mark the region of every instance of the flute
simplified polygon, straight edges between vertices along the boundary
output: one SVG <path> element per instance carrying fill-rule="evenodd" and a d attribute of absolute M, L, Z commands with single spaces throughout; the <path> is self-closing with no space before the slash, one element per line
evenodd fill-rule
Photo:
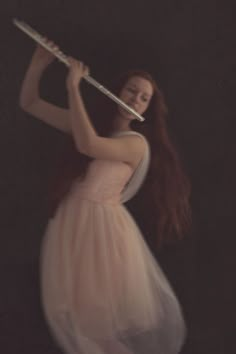
<path fill-rule="evenodd" d="M 41 35 L 30 26 L 24 22 L 17 19 L 13 19 L 13 24 L 17 27 L 38 43 L 51 53 L 58 58 L 58 60 L 65 64 L 68 68 L 70 65 L 67 56 L 61 51 L 53 51 L 53 49 L 47 43 L 42 35 Z M 135 118 L 142 122 L 145 120 L 142 116 L 137 113 L 136 111 L 126 104 L 102 85 L 89 75 L 86 75 L 84 78 L 86 81 L 95 87 L 104 94 L 123 108 L 128 112 L 135 116 Z"/>

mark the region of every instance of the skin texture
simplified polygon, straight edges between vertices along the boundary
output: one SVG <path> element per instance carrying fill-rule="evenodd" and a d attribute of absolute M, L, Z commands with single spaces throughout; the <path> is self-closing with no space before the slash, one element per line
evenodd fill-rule
<path fill-rule="evenodd" d="M 22 85 L 19 102 L 22 109 L 55 128 L 67 133 L 71 133 L 71 127 L 69 121 L 69 110 L 58 107 L 40 98 L 38 87 L 43 72 L 49 64 L 50 64 L 55 60 L 55 56 L 39 45 L 38 45 L 33 55 Z M 120 98 L 126 103 L 135 109 L 141 116 L 147 108 L 153 90 L 149 81 L 139 77 L 134 77 L 129 79 L 123 88 L 120 94 Z M 67 80 L 67 85 L 78 86 L 84 74 L 89 71 L 87 67 L 81 64 L 70 57 L 70 61 L 74 63 L 73 70 L 70 70 Z M 129 124 L 134 118 L 133 116 L 119 106 L 118 106 L 118 113 L 114 121 L 114 131 L 125 130 L 130 130 Z M 51 42 L 49 42 L 55 52 L 60 49 Z"/>
<path fill-rule="evenodd" d="M 69 58 L 70 67 L 66 82 L 68 93 L 70 116 L 70 120 L 73 134 L 76 145 L 79 151 L 90 157 L 98 159 L 106 159 L 125 162 L 135 169 L 143 155 L 146 146 L 144 140 L 138 136 L 123 136 L 119 138 L 105 138 L 98 135 L 92 125 L 83 102 L 80 91 L 80 83 L 83 77 L 89 73 L 88 67 L 73 58 Z M 134 108 L 141 114 L 145 112 L 149 104 L 153 91 L 151 84 L 146 80 L 140 77 L 133 77 L 126 83 L 121 92 L 120 97 Z M 134 117 L 119 109 L 115 119 L 116 131 L 130 130 L 130 124 Z"/>
<path fill-rule="evenodd" d="M 48 124 L 67 133 L 72 134 L 78 150 L 89 157 L 96 158 L 123 161 L 135 168 L 139 162 L 143 154 L 145 147 L 143 140 L 139 137 L 135 136 L 128 136 L 116 139 L 99 137 L 91 123 L 82 99 L 80 91 L 80 83 L 84 76 L 89 74 L 89 68 L 81 62 L 71 57 L 68 58 L 70 65 L 66 81 L 66 85 L 68 93 L 69 109 L 64 109 L 56 106 L 41 99 L 38 90 L 40 79 L 44 70 L 55 58 L 53 55 L 39 45 L 38 45 L 34 53 L 30 64 L 24 79 L 20 95 L 20 105 L 24 110 Z M 136 110 L 141 115 L 146 111 L 153 93 L 153 89 L 150 82 L 140 77 L 131 77 L 120 92 L 120 98 L 126 103 Z M 134 117 L 119 106 L 114 121 L 114 131 L 125 131 L 130 130 L 130 124 Z M 48 43 L 55 52 L 60 49 L 52 42 L 48 41 Z"/>
<path fill-rule="evenodd" d="M 121 91 L 120 95 L 120 99 L 128 105 L 135 110 L 141 115 L 145 112 L 149 105 L 151 98 L 153 94 L 153 89 L 151 83 L 143 78 L 135 76 L 129 79 Z M 129 119 L 135 119 L 132 115 L 119 106 L 118 109 L 122 117 Z"/>

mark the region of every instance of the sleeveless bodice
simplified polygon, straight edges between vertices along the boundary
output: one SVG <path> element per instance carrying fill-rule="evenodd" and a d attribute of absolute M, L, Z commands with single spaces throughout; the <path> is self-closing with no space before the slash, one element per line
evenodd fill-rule
<path fill-rule="evenodd" d="M 144 155 L 136 169 L 134 169 L 126 163 L 121 161 L 107 160 L 93 160 L 90 164 L 84 180 L 76 180 L 73 186 L 72 191 L 75 195 L 79 194 L 80 198 L 105 203 L 124 203 L 131 199 L 137 192 L 141 186 L 146 176 L 150 160 L 150 151 L 148 143 L 142 134 L 132 131 L 126 131 L 113 134 L 113 137 L 117 137 L 127 135 L 137 135 L 146 141 L 146 147 Z"/>
<path fill-rule="evenodd" d="M 82 181 L 76 180 L 72 188 L 72 193 L 79 194 L 79 198 L 101 202 L 110 203 L 119 203 L 121 198 L 121 193 L 125 186 L 129 180 L 133 172 L 132 167 L 127 164 L 123 162 L 118 161 L 102 160 L 95 160 L 90 163 L 87 173 L 85 177 Z"/>

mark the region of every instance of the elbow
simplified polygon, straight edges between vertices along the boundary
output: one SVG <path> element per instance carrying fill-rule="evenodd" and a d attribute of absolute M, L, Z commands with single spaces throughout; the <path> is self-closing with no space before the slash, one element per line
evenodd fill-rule
<path fill-rule="evenodd" d="M 82 139 L 81 138 L 79 142 L 79 140 L 75 140 L 75 144 L 78 151 L 83 154 L 87 156 L 92 157 L 93 155 L 93 145 L 95 145 L 90 142 Z"/>
<path fill-rule="evenodd" d="M 24 110 L 26 109 L 29 103 L 29 97 L 27 97 L 27 96 L 24 89 L 22 87 L 20 93 L 20 94 L 18 98 L 18 103 L 20 108 Z"/>
<path fill-rule="evenodd" d="M 20 108 L 24 110 L 25 111 L 27 111 L 30 105 L 30 102 L 25 99 L 24 97 L 20 96 L 19 99 L 18 103 Z"/>
<path fill-rule="evenodd" d="M 24 110 L 26 105 L 25 102 L 25 101 L 20 94 L 18 101 L 19 107 Z"/>
<path fill-rule="evenodd" d="M 21 102 L 20 100 L 19 102 L 19 106 L 22 110 L 27 111 L 27 105 L 26 104 Z"/>
<path fill-rule="evenodd" d="M 79 152 L 85 155 L 90 156 L 90 151 L 89 147 L 83 144 L 76 142 L 75 143 L 76 147 Z"/>
<path fill-rule="evenodd" d="M 29 112 L 32 105 L 34 103 L 37 101 L 38 97 L 28 97 L 21 93 L 19 97 L 18 103 L 21 109 L 22 109 L 27 112 Z"/>

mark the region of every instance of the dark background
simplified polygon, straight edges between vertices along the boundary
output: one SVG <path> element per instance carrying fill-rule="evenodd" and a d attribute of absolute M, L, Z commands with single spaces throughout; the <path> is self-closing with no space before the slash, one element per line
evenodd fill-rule
<path fill-rule="evenodd" d="M 0 38 L 1 48 L 0 71 L 1 75 L 0 84 L 1 113 L 0 128 L 1 180 L 0 215 L 1 232 L 0 261 L 0 352 L 4 354 L 52 354 L 60 353 L 49 335 L 40 307 L 38 262 L 41 241 L 48 220 L 47 201 L 48 182 L 66 143 L 64 135 L 21 111 L 18 104 L 20 85 L 34 48 L 33 42 L 12 25 L 11 20 L 15 16 L 27 22 L 41 33 L 46 34 L 59 44 L 64 51 L 79 58 L 88 64 L 94 77 L 105 85 L 118 71 L 137 67 L 149 70 L 156 78 L 165 95 L 170 110 L 169 127 L 180 151 L 192 183 L 193 228 L 184 240 L 155 254 L 176 292 L 184 310 L 188 328 L 188 337 L 182 354 L 236 354 L 235 331 L 236 290 L 235 285 L 235 245 L 236 229 L 235 224 L 236 180 L 235 156 L 236 150 L 235 101 L 233 96 L 235 84 L 235 25 L 233 21 L 234 8 L 229 2 L 206 0 L 162 0 L 158 1 L 60 0 L 11 0 L 0 5 Z M 42 82 L 42 96 L 63 107 L 66 103 L 64 84 L 66 69 L 62 64 L 54 64 L 47 72 Z M 140 194 L 128 205 L 145 234 L 145 226 L 142 222 L 141 198 Z M 151 247 L 153 241 L 148 240 Z"/>

